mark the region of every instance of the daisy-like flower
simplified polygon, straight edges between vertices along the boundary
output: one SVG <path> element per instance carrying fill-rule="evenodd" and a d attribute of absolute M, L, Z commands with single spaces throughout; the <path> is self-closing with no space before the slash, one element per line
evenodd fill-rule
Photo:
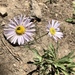
<path fill-rule="evenodd" d="M 4 34 L 7 39 L 8 40 L 12 43 L 14 44 L 18 43 L 17 44 L 21 45 L 25 43 L 25 44 L 30 41 L 33 40 L 33 39 L 32 35 L 33 37 L 33 32 L 35 32 L 35 29 L 34 28 L 35 26 L 32 21 L 31 23 L 31 19 L 28 17 L 21 15 L 18 16 L 13 18 L 15 19 L 11 20 L 10 21 L 8 25 L 8 27 L 7 25 L 4 29 Z"/>
<path fill-rule="evenodd" d="M 49 20 L 49 23 L 47 27 L 47 31 L 50 33 L 48 33 L 50 37 L 53 37 L 57 43 L 58 37 L 60 40 L 63 36 L 63 33 L 61 32 L 60 31 L 59 25 L 61 25 L 57 22 L 59 21 L 52 20 L 51 24 Z"/>

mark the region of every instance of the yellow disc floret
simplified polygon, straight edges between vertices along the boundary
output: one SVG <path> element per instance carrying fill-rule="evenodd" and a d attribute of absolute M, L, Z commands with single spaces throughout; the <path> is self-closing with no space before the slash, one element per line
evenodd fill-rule
<path fill-rule="evenodd" d="M 55 35 L 56 31 L 52 26 L 50 29 L 50 33 L 53 35 Z"/>
<path fill-rule="evenodd" d="M 20 35 L 24 34 L 26 30 L 24 26 L 20 25 L 16 27 L 16 30 L 15 30 L 18 35 Z"/>

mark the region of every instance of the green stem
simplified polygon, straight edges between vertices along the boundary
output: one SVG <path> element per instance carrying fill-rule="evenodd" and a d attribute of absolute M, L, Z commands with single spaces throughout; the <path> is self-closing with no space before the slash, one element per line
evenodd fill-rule
<path fill-rule="evenodd" d="M 28 46 L 29 44 L 29 46 L 34 43 L 39 39 L 48 34 L 48 32 L 44 34 L 37 38 L 33 38 L 35 39 L 27 44 Z"/>
<path fill-rule="evenodd" d="M 58 56 L 57 58 L 58 54 L 59 42 L 57 42 L 56 45 L 56 51 L 55 49 L 56 56 L 56 60 L 58 58 Z"/>
<path fill-rule="evenodd" d="M 48 34 L 48 32 L 46 33 L 41 36 L 37 38 L 34 39 L 37 40 Z"/>

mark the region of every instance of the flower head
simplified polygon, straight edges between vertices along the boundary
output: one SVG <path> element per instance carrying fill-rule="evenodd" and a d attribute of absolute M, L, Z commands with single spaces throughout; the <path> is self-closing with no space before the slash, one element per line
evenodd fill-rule
<path fill-rule="evenodd" d="M 14 44 L 18 43 L 20 45 L 28 42 L 34 39 L 33 38 L 32 35 L 33 37 L 33 32 L 35 32 L 35 28 L 34 30 L 35 25 L 32 23 L 30 18 L 22 15 L 20 15 L 16 17 L 15 16 L 13 20 L 10 20 L 9 25 L 8 23 L 8 27 L 7 25 L 4 30 L 4 34 L 7 39 L 8 40 L 12 43 Z"/>
<path fill-rule="evenodd" d="M 52 22 L 51 24 L 49 20 L 49 23 L 47 27 L 47 31 L 50 33 L 48 33 L 50 37 L 53 37 L 57 43 L 58 37 L 60 40 L 62 36 L 63 38 L 63 33 L 61 32 L 60 31 L 59 25 L 61 25 L 57 22 L 59 21 L 52 20 Z"/>

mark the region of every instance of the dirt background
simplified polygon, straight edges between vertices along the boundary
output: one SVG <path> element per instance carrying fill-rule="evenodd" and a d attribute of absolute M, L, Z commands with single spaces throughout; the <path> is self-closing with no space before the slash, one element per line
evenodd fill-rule
<path fill-rule="evenodd" d="M 54 19 L 59 21 L 61 26 L 60 25 L 61 29 L 62 33 L 63 31 L 64 37 L 60 40 L 59 41 L 59 46 L 60 44 L 58 56 L 61 57 L 65 55 L 71 51 L 71 50 L 75 50 L 75 24 L 73 24 L 65 22 L 65 19 L 70 18 L 72 17 L 73 11 L 72 0 L 51 0 L 54 2 L 50 3 L 49 0 L 0 0 L 0 75 L 26 75 L 30 72 L 34 70 L 36 67 L 36 66 L 28 64 L 26 63 L 29 61 L 33 61 L 34 56 L 35 57 L 31 50 L 28 49 L 27 45 L 21 46 L 13 46 L 4 38 L 3 33 L 3 29 L 5 25 L 8 25 L 9 21 L 9 19 L 13 19 L 15 15 L 16 16 L 20 14 L 22 14 L 30 17 L 32 16 L 36 16 L 41 19 L 41 22 L 35 22 L 36 28 L 37 28 L 37 32 L 35 37 L 39 38 L 38 37 L 45 34 L 46 32 L 46 25 L 47 25 L 49 20 Z M 35 47 L 41 55 L 43 52 L 42 48 L 43 49 L 44 48 L 46 49 L 50 43 L 53 43 L 55 45 L 54 39 L 53 41 L 48 35 L 45 36 L 39 39 L 31 44 L 31 47 Z M 37 75 L 36 73 L 32 75 Z"/>

